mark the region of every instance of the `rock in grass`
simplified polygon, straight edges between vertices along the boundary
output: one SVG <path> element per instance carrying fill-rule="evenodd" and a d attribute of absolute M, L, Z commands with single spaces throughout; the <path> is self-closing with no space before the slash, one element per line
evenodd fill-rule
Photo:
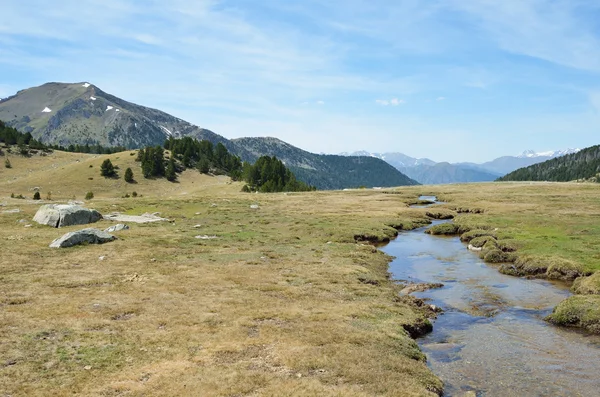
<path fill-rule="evenodd" d="M 129 226 L 125 224 L 117 224 L 105 229 L 104 232 L 110 233 L 123 230 L 128 230 L 129 228 Z"/>
<path fill-rule="evenodd" d="M 546 320 L 556 325 L 576 327 L 582 328 L 594 333 L 600 334 L 600 295 L 576 295 L 568 298 L 561 302 L 558 306 L 554 308 L 553 313 L 546 317 Z"/>
<path fill-rule="evenodd" d="M 54 227 L 61 227 L 74 225 L 87 224 L 96 222 L 102 218 L 102 216 L 97 210 L 89 209 L 77 205 L 59 204 L 45 204 L 39 208 L 33 219 L 36 222 Z"/>
<path fill-rule="evenodd" d="M 106 232 L 92 228 L 87 228 L 78 231 L 66 233 L 61 237 L 53 241 L 49 246 L 52 248 L 64 248 L 82 244 L 101 244 L 115 240 L 116 237 Z"/>

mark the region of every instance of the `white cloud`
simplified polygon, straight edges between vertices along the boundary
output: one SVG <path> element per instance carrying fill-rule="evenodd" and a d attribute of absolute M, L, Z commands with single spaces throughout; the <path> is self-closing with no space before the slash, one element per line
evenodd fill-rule
<path fill-rule="evenodd" d="M 387 105 L 395 106 L 402 105 L 406 103 L 406 101 L 402 99 L 394 98 L 390 98 L 392 99 L 379 99 L 375 100 L 376 103 L 382 106 L 389 106 Z"/>
<path fill-rule="evenodd" d="M 442 101 L 446 99 L 445 97 L 441 96 L 440 96 L 436 98 L 436 101 Z"/>
<path fill-rule="evenodd" d="M 318 105 L 323 105 L 326 103 L 322 100 L 320 100 L 316 102 Z"/>

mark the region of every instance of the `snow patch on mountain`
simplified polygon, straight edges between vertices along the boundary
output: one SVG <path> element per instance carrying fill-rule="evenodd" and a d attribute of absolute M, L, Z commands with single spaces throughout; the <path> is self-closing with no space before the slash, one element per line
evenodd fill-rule
<path fill-rule="evenodd" d="M 96 99 L 93 95 L 92 97 L 91 95 L 90 100 L 95 101 Z"/>
<path fill-rule="evenodd" d="M 108 111 L 114 108 L 112 107 L 114 106 L 107 105 L 106 111 Z"/>
<path fill-rule="evenodd" d="M 91 84 L 86 82 L 86 84 L 85 82 L 82 86 L 86 88 L 88 88 Z"/>
<path fill-rule="evenodd" d="M 570 148 L 566 149 L 553 151 L 535 152 L 534 150 L 526 150 L 516 157 L 521 158 L 551 157 L 549 158 L 559 157 L 565 155 L 579 152 L 582 149 L 576 148 Z"/>
<path fill-rule="evenodd" d="M 174 135 L 173 134 L 170 130 L 163 126 L 159 126 L 170 136 Z"/>
<path fill-rule="evenodd" d="M 46 107 L 41 111 L 44 113 L 50 113 L 52 110 L 50 108 Z"/>

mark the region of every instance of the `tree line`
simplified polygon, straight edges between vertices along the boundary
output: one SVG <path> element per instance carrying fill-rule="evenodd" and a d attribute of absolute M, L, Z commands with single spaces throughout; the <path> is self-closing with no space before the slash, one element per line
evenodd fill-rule
<path fill-rule="evenodd" d="M 571 181 L 581 179 L 588 179 L 595 178 L 596 182 L 600 182 L 600 145 L 596 145 L 582 150 L 576 153 L 570 154 L 545 161 L 531 166 L 518 169 L 498 179 L 498 181 L 553 181 L 560 182 Z"/>
<path fill-rule="evenodd" d="M 262 156 L 253 164 L 241 161 L 239 157 L 229 152 L 225 146 L 220 142 L 215 145 L 211 142 L 206 140 L 199 141 L 191 137 L 177 138 L 169 137 L 162 146 L 149 146 L 139 150 L 136 160 L 141 162 L 142 173 L 145 178 L 159 178 L 164 177 L 171 181 L 177 180 L 177 174 L 186 169 L 195 168 L 201 173 L 217 175 L 227 175 L 234 180 L 243 180 L 248 183 L 244 186 L 243 191 L 277 192 L 288 191 L 306 191 L 315 190 L 314 187 L 297 180 L 294 174 L 277 157 Z M 165 160 L 165 149 L 170 151 L 171 155 Z"/>

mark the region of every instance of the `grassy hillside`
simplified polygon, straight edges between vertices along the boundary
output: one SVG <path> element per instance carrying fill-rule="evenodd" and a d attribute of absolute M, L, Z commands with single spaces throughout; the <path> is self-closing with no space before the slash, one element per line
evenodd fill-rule
<path fill-rule="evenodd" d="M 582 150 L 576 153 L 570 154 L 552 159 L 538 164 L 516 170 L 498 179 L 502 181 L 570 181 L 582 179 L 591 179 L 600 182 L 600 145 L 596 145 Z"/>
<path fill-rule="evenodd" d="M 254 161 L 261 155 L 275 156 L 283 161 L 299 179 L 320 189 L 333 189 L 354 188 L 362 186 L 369 187 L 381 186 L 385 187 L 407 185 L 418 185 L 416 181 L 412 180 L 382 160 L 367 156 L 352 157 L 336 155 L 321 155 L 308 152 L 295 147 L 275 138 L 239 138 L 232 141 L 235 145 L 245 148 L 250 155 L 246 157 L 242 156 L 243 160 Z"/>

